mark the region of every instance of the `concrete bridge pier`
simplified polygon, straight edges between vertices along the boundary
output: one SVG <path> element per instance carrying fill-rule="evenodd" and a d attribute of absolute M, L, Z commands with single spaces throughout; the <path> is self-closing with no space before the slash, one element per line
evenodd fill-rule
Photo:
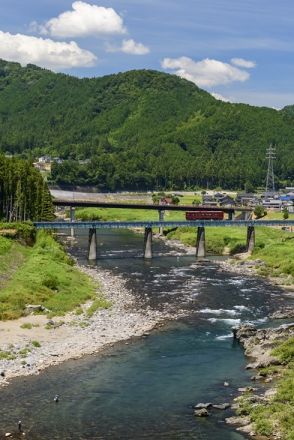
<path fill-rule="evenodd" d="M 95 261 L 97 258 L 97 237 L 96 228 L 93 228 L 89 229 L 89 238 L 88 255 L 88 259 L 91 261 Z"/>
<path fill-rule="evenodd" d="M 206 253 L 205 244 L 205 228 L 203 227 L 198 227 L 197 233 L 196 250 L 196 257 L 205 257 Z"/>
<path fill-rule="evenodd" d="M 160 210 L 158 211 L 159 217 L 159 221 L 162 222 L 164 221 L 165 216 L 165 212 L 164 210 Z M 163 229 L 162 225 L 159 229 L 159 234 L 162 235 L 163 235 Z"/>
<path fill-rule="evenodd" d="M 147 259 L 151 259 L 152 257 L 152 235 L 153 235 L 151 227 L 147 227 L 145 228 L 144 241 L 144 258 Z"/>
<path fill-rule="evenodd" d="M 232 211 L 231 210 L 228 214 L 228 220 L 229 220 L 233 221 L 234 219 L 234 212 Z"/>
<path fill-rule="evenodd" d="M 70 222 L 74 222 L 75 220 L 75 208 L 71 206 L 70 209 Z M 73 226 L 70 230 L 71 234 L 71 237 L 74 237 L 75 235 Z"/>
<path fill-rule="evenodd" d="M 247 231 L 247 252 L 252 253 L 254 249 L 255 245 L 255 230 L 254 226 L 248 226 Z"/>

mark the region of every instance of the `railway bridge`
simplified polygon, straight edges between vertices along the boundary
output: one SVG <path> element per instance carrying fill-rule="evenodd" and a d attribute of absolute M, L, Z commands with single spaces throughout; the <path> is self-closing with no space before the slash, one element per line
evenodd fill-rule
<path fill-rule="evenodd" d="M 247 244 L 246 248 L 248 252 L 252 252 L 255 245 L 255 228 L 259 226 L 276 227 L 294 226 L 294 220 L 203 220 L 196 220 L 194 221 L 134 221 L 130 222 L 122 221 L 109 222 L 85 221 L 74 221 L 66 222 L 62 221 L 46 222 L 36 222 L 34 226 L 38 229 L 63 230 L 80 229 L 87 229 L 89 232 L 89 237 L 88 256 L 89 260 L 97 260 L 97 230 L 104 229 L 134 229 L 143 228 L 145 232 L 144 235 L 144 258 L 148 259 L 152 259 L 152 240 L 154 228 L 166 228 L 189 227 L 195 228 L 197 232 L 195 237 L 196 249 L 196 257 L 205 257 L 205 227 L 247 227 Z"/>

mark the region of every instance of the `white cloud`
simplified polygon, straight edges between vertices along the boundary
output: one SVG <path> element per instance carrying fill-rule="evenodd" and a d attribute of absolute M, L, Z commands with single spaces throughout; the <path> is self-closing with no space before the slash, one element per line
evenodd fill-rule
<path fill-rule="evenodd" d="M 77 67 L 86 67 L 93 66 L 97 59 L 95 55 L 89 51 L 82 49 L 74 42 L 56 42 L 50 39 L 46 39 L 19 34 L 12 34 L 0 31 L 0 57 L 8 61 L 15 61 L 25 65 L 29 63 L 35 64 L 39 66 L 55 70 Z"/>
<path fill-rule="evenodd" d="M 232 98 L 226 97 L 221 94 L 213 92 L 211 94 L 215 99 L 220 100 L 226 102 L 234 102 Z"/>
<path fill-rule="evenodd" d="M 112 8 L 107 8 L 89 4 L 82 1 L 75 1 L 72 5 L 72 10 L 64 12 L 57 17 L 51 19 L 44 25 L 39 26 L 39 31 L 43 34 L 48 34 L 54 37 L 83 37 L 93 35 L 101 35 L 122 34 L 126 32 L 122 17 Z M 36 28 L 36 24 L 32 23 L 33 28 Z"/>
<path fill-rule="evenodd" d="M 138 43 L 133 40 L 134 39 L 131 39 L 127 40 L 123 40 L 121 51 L 128 54 L 139 55 L 144 55 L 149 53 L 150 51 L 150 49 L 146 46 L 141 43 Z"/>
<path fill-rule="evenodd" d="M 256 67 L 256 63 L 252 61 L 243 59 L 241 58 L 232 58 L 231 61 L 231 63 L 239 67 L 246 68 L 252 68 Z"/>
<path fill-rule="evenodd" d="M 176 59 L 166 58 L 162 61 L 162 67 L 165 69 L 173 70 L 175 74 L 192 82 L 201 87 L 212 87 L 217 85 L 226 84 L 236 81 L 244 82 L 250 78 L 250 74 L 246 71 L 240 69 L 232 65 L 231 64 L 208 58 L 201 61 L 195 61 L 187 57 L 181 57 Z"/>
<path fill-rule="evenodd" d="M 127 54 L 136 55 L 145 55 L 149 53 L 150 53 L 150 49 L 146 46 L 141 43 L 136 43 L 133 39 L 129 39 L 127 40 L 123 40 L 121 46 L 117 47 L 111 45 L 107 45 L 106 50 L 109 52 L 122 52 Z"/>

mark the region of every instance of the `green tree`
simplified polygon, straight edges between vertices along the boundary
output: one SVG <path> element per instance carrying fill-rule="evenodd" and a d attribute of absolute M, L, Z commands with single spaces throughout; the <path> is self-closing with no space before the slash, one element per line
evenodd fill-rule
<path fill-rule="evenodd" d="M 30 220 L 34 221 L 42 219 L 49 220 L 53 218 L 54 209 L 47 184 L 43 179 L 39 171 L 35 169 L 30 161 L 23 160 L 15 158 L 8 158 L 0 154 L 0 218 L 6 221 L 19 221 Z"/>
<path fill-rule="evenodd" d="M 257 205 L 254 210 L 254 215 L 255 215 L 257 219 L 264 217 L 267 213 L 267 212 L 263 206 L 261 205 Z"/>
<path fill-rule="evenodd" d="M 283 219 L 286 220 L 289 218 L 289 212 L 287 207 L 285 207 L 287 206 L 283 207 Z"/>

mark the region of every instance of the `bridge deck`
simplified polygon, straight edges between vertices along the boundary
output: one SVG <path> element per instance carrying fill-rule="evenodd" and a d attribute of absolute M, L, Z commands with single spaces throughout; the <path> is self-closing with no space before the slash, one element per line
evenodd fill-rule
<path fill-rule="evenodd" d="M 227 220 L 203 220 L 201 221 L 143 221 L 121 222 L 107 222 L 87 221 L 81 222 L 77 221 L 71 222 L 35 222 L 34 224 L 37 229 L 67 229 L 71 228 L 80 229 L 117 229 L 140 228 L 156 228 L 195 227 L 232 227 L 265 226 L 294 226 L 294 220 L 241 220 L 237 221 Z"/>
<path fill-rule="evenodd" d="M 204 206 L 184 205 L 157 205 L 151 204 L 133 203 L 101 202 L 90 200 L 80 200 L 60 199 L 54 198 L 52 203 L 56 206 L 69 207 L 85 207 L 108 208 L 135 209 L 157 210 L 170 211 L 199 211 L 203 210 L 210 211 L 222 211 L 226 213 L 234 213 L 235 211 L 242 212 L 252 212 L 252 208 L 234 207 L 208 207 Z"/>

